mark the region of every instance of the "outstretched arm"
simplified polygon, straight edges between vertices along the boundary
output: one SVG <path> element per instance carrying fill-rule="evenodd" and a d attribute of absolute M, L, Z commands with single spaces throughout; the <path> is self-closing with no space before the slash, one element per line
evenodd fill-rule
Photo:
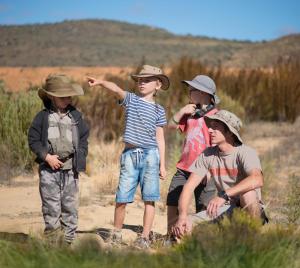
<path fill-rule="evenodd" d="M 98 79 L 91 77 L 87 77 L 88 82 L 90 87 L 96 86 L 99 85 L 112 92 L 116 95 L 122 100 L 125 98 L 126 92 L 117 85 L 115 83 L 108 81 Z"/>

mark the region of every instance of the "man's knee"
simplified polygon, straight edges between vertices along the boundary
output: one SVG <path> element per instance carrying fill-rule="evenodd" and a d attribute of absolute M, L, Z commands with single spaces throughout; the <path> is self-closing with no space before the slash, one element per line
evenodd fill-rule
<path fill-rule="evenodd" d="M 241 207 L 247 211 L 251 216 L 259 218 L 261 217 L 261 205 L 257 196 L 257 194 L 255 190 L 253 190 L 245 193 L 240 196 L 240 203 Z"/>

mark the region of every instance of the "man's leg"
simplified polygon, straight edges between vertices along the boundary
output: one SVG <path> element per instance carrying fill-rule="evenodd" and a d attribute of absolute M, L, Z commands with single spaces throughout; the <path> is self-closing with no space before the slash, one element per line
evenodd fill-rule
<path fill-rule="evenodd" d="M 247 211 L 252 217 L 260 219 L 261 218 L 262 208 L 261 210 L 261 205 L 259 202 L 256 191 L 254 190 L 253 190 L 245 193 L 240 196 L 240 203 L 241 207 Z"/>
<path fill-rule="evenodd" d="M 196 188 L 194 192 L 195 200 L 196 213 L 206 210 L 207 207 L 209 202 L 216 196 L 216 192 L 217 192 L 215 184 L 213 179 L 209 179 L 207 176 Z"/>
<path fill-rule="evenodd" d="M 144 203 L 145 205 L 143 221 L 143 229 L 142 236 L 148 239 L 149 237 L 150 232 L 152 228 L 153 223 L 155 214 L 155 203 L 150 201 L 145 201 Z"/>

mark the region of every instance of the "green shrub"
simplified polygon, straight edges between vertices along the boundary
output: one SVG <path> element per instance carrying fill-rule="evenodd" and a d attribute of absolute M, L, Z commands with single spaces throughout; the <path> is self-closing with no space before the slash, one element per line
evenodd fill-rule
<path fill-rule="evenodd" d="M 2 160 L 0 167 L 2 176 L 2 180 L 5 180 L 21 171 L 32 169 L 34 161 L 33 156 L 29 149 L 27 136 L 28 130 L 34 116 L 41 108 L 41 102 L 35 91 L 31 91 L 18 93 L 6 93 L 3 88 L 0 91 L 0 115 L 1 113 L 0 122 L 0 156 Z"/>

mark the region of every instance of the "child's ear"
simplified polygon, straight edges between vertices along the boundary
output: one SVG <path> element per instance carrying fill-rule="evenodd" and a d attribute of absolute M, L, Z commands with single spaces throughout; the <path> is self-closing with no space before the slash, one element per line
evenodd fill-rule
<path fill-rule="evenodd" d="M 162 83 L 158 78 L 157 83 L 156 90 L 157 90 L 161 89 L 162 85 Z"/>

